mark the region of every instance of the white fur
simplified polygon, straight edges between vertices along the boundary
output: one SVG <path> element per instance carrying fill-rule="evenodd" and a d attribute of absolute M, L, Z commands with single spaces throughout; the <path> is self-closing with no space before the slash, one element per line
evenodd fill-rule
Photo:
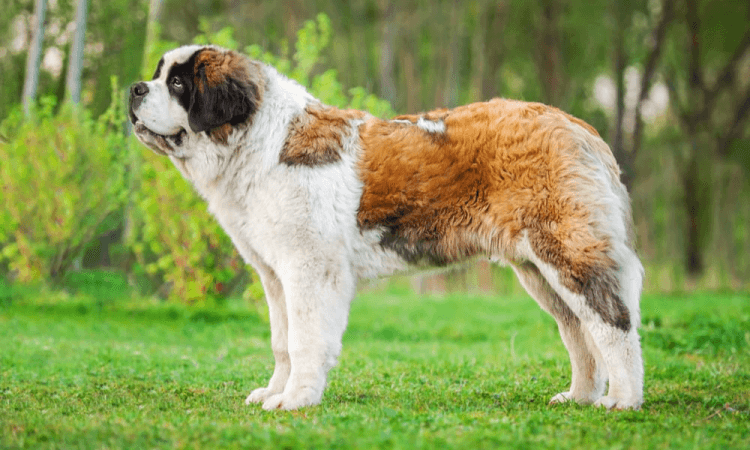
<path fill-rule="evenodd" d="M 417 122 L 417 126 L 428 132 L 433 133 L 445 133 L 446 129 L 445 124 L 442 120 L 433 121 L 420 117 Z"/>
<path fill-rule="evenodd" d="M 445 124 L 441 119 L 436 121 L 425 119 L 424 117 L 420 117 L 415 124 L 409 120 L 401 119 L 395 119 L 391 122 L 408 125 L 415 125 L 425 131 L 432 133 L 445 133 L 446 129 Z"/>

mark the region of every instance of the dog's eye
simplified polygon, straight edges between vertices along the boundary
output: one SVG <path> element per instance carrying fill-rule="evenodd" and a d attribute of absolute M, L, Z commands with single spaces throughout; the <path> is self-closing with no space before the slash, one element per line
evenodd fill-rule
<path fill-rule="evenodd" d="M 178 77 L 173 77 L 170 83 L 175 89 L 181 89 L 183 86 L 183 84 L 180 78 Z"/>

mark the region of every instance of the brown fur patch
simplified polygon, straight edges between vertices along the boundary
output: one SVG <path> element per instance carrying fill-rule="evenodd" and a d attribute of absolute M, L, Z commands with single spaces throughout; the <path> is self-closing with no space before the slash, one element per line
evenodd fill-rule
<path fill-rule="evenodd" d="M 280 155 L 280 162 L 290 165 L 298 165 L 313 166 L 333 163 L 340 160 L 343 149 L 343 139 L 352 132 L 351 120 L 364 118 L 365 113 L 353 110 L 341 110 L 320 105 L 306 107 L 304 112 L 291 121 L 286 141 Z"/>
<path fill-rule="evenodd" d="M 417 126 L 421 118 L 422 119 L 428 122 L 437 123 L 442 121 L 444 123 L 445 119 L 449 113 L 448 109 L 443 108 L 425 113 L 422 113 L 414 115 L 400 115 L 393 118 L 392 121 L 409 121 L 412 125 Z M 439 145 L 445 144 L 446 138 L 446 134 L 439 132 L 430 131 L 419 126 L 418 131 L 431 140 L 436 141 L 435 143 Z M 399 124 L 400 126 L 404 126 L 403 124 Z"/>
<path fill-rule="evenodd" d="M 571 136 L 569 127 L 572 122 L 592 132 L 591 126 L 556 109 L 540 104 L 497 99 L 434 113 L 436 118 L 445 122 L 446 130 L 441 140 L 427 139 L 421 129 L 372 118 L 359 128 L 365 153 L 359 165 L 364 186 L 357 219 L 361 228 L 385 227 L 382 245 L 397 251 L 409 260 L 427 259 L 433 262 L 452 262 L 474 254 L 500 255 L 514 259 L 516 243 L 525 230 L 536 256 L 558 268 L 563 283 L 572 291 L 586 296 L 588 301 L 605 303 L 591 306 L 609 323 L 623 328 L 628 311 L 614 295 L 617 291 L 612 273 L 616 268 L 607 254 L 611 245 L 592 222 L 588 204 L 577 191 L 578 145 Z M 421 116 L 400 116 L 401 120 L 417 121 Z"/>
<path fill-rule="evenodd" d="M 400 115 L 393 118 L 392 120 L 407 120 L 414 124 L 416 124 L 420 118 L 430 121 L 436 122 L 445 119 L 449 112 L 448 108 L 439 109 L 424 113 L 412 115 Z"/>
<path fill-rule="evenodd" d="M 266 81 L 261 64 L 233 51 L 228 51 L 211 48 L 205 48 L 196 53 L 193 69 L 193 79 L 196 87 L 201 95 L 207 97 L 214 96 L 213 100 L 207 103 L 211 105 L 208 110 L 201 111 L 207 117 L 197 121 L 204 128 L 209 121 L 208 135 L 216 143 L 226 145 L 234 125 L 238 124 L 237 117 L 247 118 L 247 123 L 251 123 L 255 112 L 260 106 L 265 91 Z M 217 116 L 227 121 L 234 120 L 236 122 L 214 124 Z"/>
<path fill-rule="evenodd" d="M 228 141 L 229 136 L 233 130 L 233 127 L 229 124 L 224 124 L 224 125 L 211 129 L 208 133 L 209 137 L 215 142 L 219 144 L 226 145 Z"/>
<path fill-rule="evenodd" d="M 195 73 L 198 74 L 200 66 L 204 68 L 207 87 L 215 87 L 225 83 L 228 78 L 232 78 L 243 81 L 249 82 L 247 69 L 248 59 L 234 52 L 228 51 L 224 51 L 208 48 L 200 51 L 195 60 Z M 205 88 L 200 80 L 196 79 L 196 83 L 201 93 Z"/>

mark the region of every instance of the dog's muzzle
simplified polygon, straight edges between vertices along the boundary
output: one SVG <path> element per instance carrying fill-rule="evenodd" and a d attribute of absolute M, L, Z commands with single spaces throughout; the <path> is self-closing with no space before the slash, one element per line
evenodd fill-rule
<path fill-rule="evenodd" d="M 131 86 L 130 90 L 129 109 L 129 117 L 132 123 L 135 124 L 137 120 L 134 111 L 138 109 L 143 101 L 145 97 L 149 92 L 148 85 L 144 82 L 140 82 Z"/>

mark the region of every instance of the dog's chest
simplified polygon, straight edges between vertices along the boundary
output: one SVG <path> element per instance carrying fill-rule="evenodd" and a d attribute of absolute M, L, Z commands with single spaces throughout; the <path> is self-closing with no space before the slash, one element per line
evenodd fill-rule
<path fill-rule="evenodd" d="M 361 185 L 352 172 L 341 165 L 324 170 L 306 169 L 293 174 L 283 173 L 270 176 L 258 185 L 244 189 L 241 196 L 215 192 L 204 192 L 209 210 L 232 240 L 245 261 L 252 265 L 261 264 L 273 267 L 283 263 L 292 253 L 302 258 L 306 254 L 313 256 L 320 252 L 338 253 L 350 264 L 358 278 L 369 278 L 387 275 L 407 269 L 407 263 L 398 253 L 382 245 L 383 230 L 377 228 L 364 230 L 359 227 L 356 219 L 362 193 Z"/>

